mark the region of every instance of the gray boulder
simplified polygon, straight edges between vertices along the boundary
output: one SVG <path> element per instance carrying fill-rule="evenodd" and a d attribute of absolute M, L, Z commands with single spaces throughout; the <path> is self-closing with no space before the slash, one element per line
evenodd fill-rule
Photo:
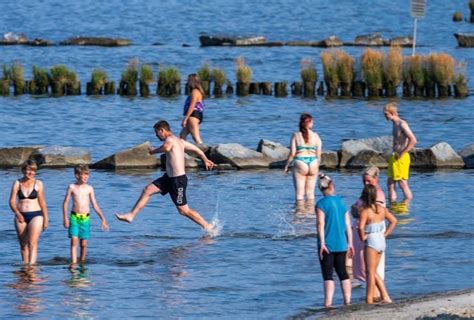
<path fill-rule="evenodd" d="M 387 168 L 388 165 L 387 160 L 382 154 L 376 151 L 370 150 L 363 150 L 355 156 L 350 159 L 346 165 L 346 168 L 357 169 L 373 166 L 376 166 L 380 168 Z"/>
<path fill-rule="evenodd" d="M 373 46 L 382 46 L 384 43 L 381 35 L 378 31 L 374 33 L 365 35 L 360 35 L 356 37 L 354 42 L 358 45 Z"/>
<path fill-rule="evenodd" d="M 418 168 L 464 168 L 464 162 L 462 158 L 458 155 L 448 143 L 444 142 L 440 142 L 427 149 L 416 149 L 411 152 L 411 166 Z"/>
<path fill-rule="evenodd" d="M 365 139 L 344 141 L 342 145 L 340 167 L 346 167 L 350 161 L 362 151 L 369 151 L 372 153 L 367 153 L 357 161 L 361 161 L 365 157 L 371 155 L 372 158 L 375 154 L 379 154 L 386 161 L 387 161 L 392 149 L 392 144 L 393 138 L 390 136 L 380 136 L 382 137 L 377 137 Z M 381 161 L 374 158 L 373 161 L 379 162 Z"/>
<path fill-rule="evenodd" d="M 233 143 L 226 144 L 220 144 L 216 146 L 211 149 L 210 159 L 217 164 L 228 163 L 240 169 L 264 168 L 268 168 L 270 164 L 271 160 L 266 157 L 261 153 L 250 149 L 243 146 L 239 144 Z"/>
<path fill-rule="evenodd" d="M 129 39 L 119 38 L 97 37 L 86 37 L 81 36 L 77 37 L 73 37 L 60 42 L 59 45 L 72 45 L 89 46 L 87 45 L 94 46 L 104 46 L 108 47 L 123 46 L 127 46 L 131 44 L 131 42 Z"/>
<path fill-rule="evenodd" d="M 288 158 L 290 152 L 289 148 L 286 147 L 279 143 L 264 139 L 261 139 L 257 147 L 257 151 L 264 155 L 264 156 L 270 160 L 270 168 L 283 168 Z"/>
<path fill-rule="evenodd" d="M 326 169 L 329 168 L 333 169 L 338 167 L 339 165 L 339 156 L 338 152 L 334 151 L 323 151 L 321 156 L 322 160 L 321 158 L 320 168 Z"/>
<path fill-rule="evenodd" d="M 23 147 L 18 147 L 0 148 L 0 167 L 6 168 L 13 167 L 20 167 L 24 161 L 28 160 L 33 153 L 43 147 L 41 146 L 27 146 Z"/>
<path fill-rule="evenodd" d="M 80 164 L 85 165 L 91 165 L 91 154 L 89 150 L 85 148 L 70 147 L 56 146 L 50 146 L 48 147 L 40 148 L 31 154 L 30 158 L 36 161 L 40 166 L 45 167 L 68 167 L 78 165 Z"/>
<path fill-rule="evenodd" d="M 149 141 L 146 142 L 123 151 L 121 151 L 97 162 L 92 165 L 93 168 L 105 169 L 126 168 L 155 168 L 160 166 L 160 160 L 153 155 L 149 155 L 149 149 L 151 145 Z"/>
<path fill-rule="evenodd" d="M 320 46 L 323 47 L 338 47 L 343 45 L 343 42 L 338 38 L 334 35 L 332 35 L 325 39 L 320 42 Z"/>
<path fill-rule="evenodd" d="M 465 164 L 465 168 L 470 169 L 474 168 L 474 143 L 471 143 L 463 148 L 459 153 L 460 156 L 462 157 Z"/>

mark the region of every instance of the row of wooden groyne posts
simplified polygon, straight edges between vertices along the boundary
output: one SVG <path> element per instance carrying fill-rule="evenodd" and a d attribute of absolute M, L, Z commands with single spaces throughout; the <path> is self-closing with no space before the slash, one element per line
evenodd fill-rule
<path fill-rule="evenodd" d="M 425 97 L 429 98 L 454 96 L 460 98 L 466 97 L 469 93 L 466 74 L 466 63 L 456 62 L 453 57 L 445 53 L 432 53 L 428 55 L 403 56 L 399 46 L 391 46 L 387 53 L 369 48 L 362 53 L 358 62 L 342 50 L 328 50 L 321 53 L 323 80 L 318 82 L 318 76 L 314 62 L 306 58 L 301 60 L 300 81 L 295 81 L 289 87 L 287 82 L 252 82 L 253 71 L 242 57 L 236 58 L 236 84 L 235 89 L 237 96 L 245 96 L 251 94 L 274 95 L 278 97 L 287 96 L 289 89 L 294 96 L 314 97 L 319 94 L 329 97 L 396 97 L 401 83 L 403 97 Z M 118 94 L 124 96 L 147 96 L 151 95 L 150 84 L 157 83 L 156 94 L 163 97 L 175 96 L 181 94 L 181 76 L 179 70 L 172 66 L 160 68 L 156 79 L 151 65 L 141 64 L 135 59 L 131 59 L 123 72 L 118 87 L 109 78 L 105 70 L 99 69 L 93 70 L 91 78 L 86 87 L 86 95 L 103 95 Z M 81 84 L 76 73 L 63 65 L 56 65 L 49 69 L 33 66 L 32 80 L 25 80 L 22 63 L 14 62 L 9 66 L 3 65 L 3 76 L 0 80 L 0 95 L 6 96 L 11 94 L 11 87 L 14 95 L 28 94 L 41 95 L 49 94 L 53 96 L 78 95 L 82 93 Z M 206 62 L 197 72 L 206 95 L 218 97 L 234 93 L 234 88 L 222 69 L 209 66 Z"/>

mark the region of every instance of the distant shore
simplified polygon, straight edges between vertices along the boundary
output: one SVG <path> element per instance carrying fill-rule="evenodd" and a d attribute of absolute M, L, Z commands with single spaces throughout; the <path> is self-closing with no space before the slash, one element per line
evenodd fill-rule
<path fill-rule="evenodd" d="M 424 296 L 396 301 L 392 304 L 378 305 L 355 304 L 348 307 L 344 307 L 327 311 L 316 310 L 312 311 L 308 310 L 292 317 L 292 319 L 311 319 L 315 318 L 320 319 L 395 319 L 399 320 L 404 319 L 474 319 L 474 288 L 462 290 L 437 293 Z"/>

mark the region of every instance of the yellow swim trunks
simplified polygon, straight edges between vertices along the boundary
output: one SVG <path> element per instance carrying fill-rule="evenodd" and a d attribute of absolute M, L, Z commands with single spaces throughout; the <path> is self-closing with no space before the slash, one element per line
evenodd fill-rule
<path fill-rule="evenodd" d="M 411 159 L 408 152 L 403 154 L 401 158 L 397 159 L 397 153 L 392 154 L 388 161 L 388 178 L 389 178 L 395 181 L 408 180 L 409 176 L 409 171 Z"/>

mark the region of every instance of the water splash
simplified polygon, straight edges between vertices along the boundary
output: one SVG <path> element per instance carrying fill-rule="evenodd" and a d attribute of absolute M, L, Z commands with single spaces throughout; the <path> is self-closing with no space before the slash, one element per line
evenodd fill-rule
<path fill-rule="evenodd" d="M 207 234 L 212 238 L 214 238 L 221 235 L 224 224 L 221 222 L 219 220 L 217 213 L 216 214 L 211 221 L 210 225 L 212 225 L 207 229 L 206 230 Z"/>

